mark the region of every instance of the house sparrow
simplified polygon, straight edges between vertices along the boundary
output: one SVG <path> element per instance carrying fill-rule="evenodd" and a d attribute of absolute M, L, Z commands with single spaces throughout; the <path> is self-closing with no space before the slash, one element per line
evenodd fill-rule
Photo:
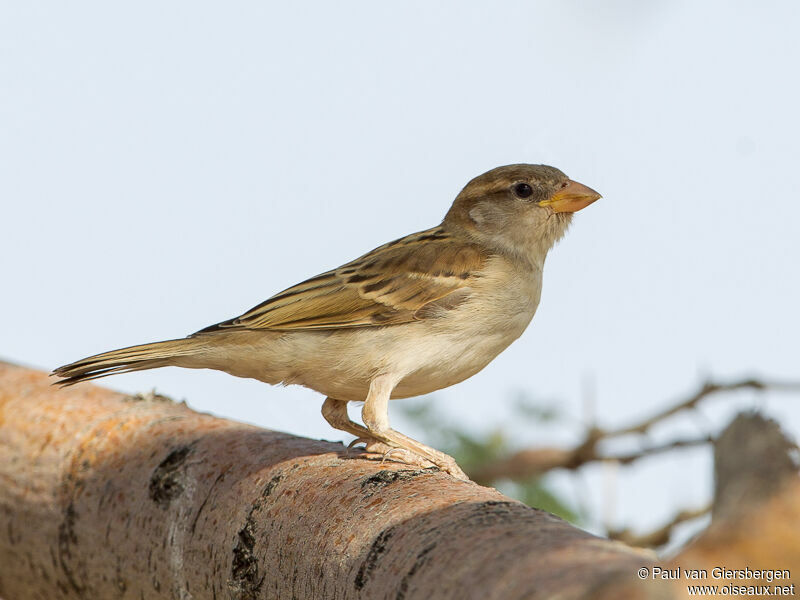
<path fill-rule="evenodd" d="M 459 478 L 467 479 L 453 458 L 389 428 L 388 400 L 426 394 L 460 382 L 478 372 L 522 334 L 534 315 L 540 298 L 543 266 L 548 250 L 564 235 L 574 213 L 602 197 L 596 191 L 571 180 L 558 169 L 543 165 L 517 164 L 495 168 L 469 182 L 458 195 L 440 225 L 382 245 L 355 260 L 282 291 L 238 317 L 200 330 L 186 338 L 140 345 L 103 353 L 57 368 L 52 374 L 64 378 L 57 383 L 65 386 L 113 374 L 167 366 L 215 369 L 273 384 L 300 384 L 326 395 L 321 414 L 335 428 L 355 435 L 368 452 L 397 453 L 405 463 L 437 466 Z M 362 425 L 349 420 L 347 402 L 363 400 Z"/>

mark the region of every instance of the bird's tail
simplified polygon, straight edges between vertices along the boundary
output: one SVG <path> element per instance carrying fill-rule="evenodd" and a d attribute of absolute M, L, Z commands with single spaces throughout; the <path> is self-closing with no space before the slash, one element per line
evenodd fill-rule
<path fill-rule="evenodd" d="M 63 378 L 55 383 L 64 387 L 110 375 L 167 366 L 191 366 L 191 357 L 201 353 L 205 344 L 201 339 L 189 337 L 128 347 L 99 354 L 59 367 L 53 371 L 53 375 Z"/>

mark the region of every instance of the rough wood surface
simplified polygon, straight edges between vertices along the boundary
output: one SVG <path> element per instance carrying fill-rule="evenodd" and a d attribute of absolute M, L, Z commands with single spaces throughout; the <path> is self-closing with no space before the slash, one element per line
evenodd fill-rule
<path fill-rule="evenodd" d="M 638 582 L 635 570 L 652 562 L 649 555 L 588 534 L 544 512 L 511 500 L 494 490 L 459 481 L 443 473 L 345 456 L 342 445 L 300 438 L 194 412 L 184 405 L 157 397 L 130 397 L 88 384 L 57 391 L 42 372 L 0 363 L 0 596 L 6 600 L 74 598 L 238 598 L 387 598 L 398 599 L 427 598 L 490 599 L 621 597 L 662 598 L 663 591 Z"/>

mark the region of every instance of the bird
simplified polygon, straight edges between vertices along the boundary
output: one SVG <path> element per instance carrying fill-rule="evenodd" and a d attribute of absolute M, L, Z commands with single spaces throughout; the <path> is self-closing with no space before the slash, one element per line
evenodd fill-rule
<path fill-rule="evenodd" d="M 206 327 L 184 338 L 132 346 L 91 356 L 54 369 L 56 384 L 67 386 L 119 373 L 170 366 L 213 369 L 271 384 L 299 384 L 325 395 L 321 414 L 332 427 L 355 436 L 366 452 L 414 465 L 438 468 L 461 480 L 469 479 L 453 458 L 389 427 L 388 400 L 424 395 L 460 382 L 476 374 L 521 335 L 531 321 L 540 301 L 543 269 L 547 253 L 566 232 L 575 213 L 602 197 L 596 191 L 567 177 L 561 170 L 547 165 L 515 164 L 497 167 L 469 181 L 457 195 L 440 225 L 388 242 L 347 263 L 281 291 L 237 317 Z M 361 414 L 363 425 L 350 419 L 347 409 L 348 402 L 363 402 Z"/>

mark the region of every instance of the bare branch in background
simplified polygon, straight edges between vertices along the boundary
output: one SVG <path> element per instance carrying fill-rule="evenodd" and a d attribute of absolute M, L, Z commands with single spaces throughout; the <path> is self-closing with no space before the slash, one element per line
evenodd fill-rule
<path fill-rule="evenodd" d="M 703 399 L 715 394 L 747 389 L 765 391 L 800 392 L 800 382 L 778 382 L 749 378 L 728 383 L 707 382 L 687 398 L 679 400 L 669 407 L 637 423 L 616 429 L 605 429 L 594 427 L 588 429 L 582 442 L 571 449 L 557 448 L 532 448 L 520 450 L 508 456 L 485 464 L 471 471 L 470 476 L 476 481 L 486 484 L 502 479 L 521 481 L 539 476 L 553 469 L 564 469 L 575 470 L 589 463 L 612 461 L 622 464 L 630 464 L 640 459 L 673 450 L 704 445 L 714 440 L 710 435 L 678 440 L 655 446 L 647 446 L 637 451 L 624 454 L 614 454 L 602 452 L 599 447 L 601 442 L 630 435 L 643 435 L 656 425 L 683 411 L 693 410 Z"/>
<path fill-rule="evenodd" d="M 723 392 L 729 392 L 747 389 L 762 391 L 800 392 L 800 382 L 787 382 L 767 381 L 751 378 L 727 383 L 707 382 L 702 385 L 699 390 L 686 399 L 678 401 L 666 409 L 636 424 L 618 429 L 606 431 L 607 436 L 619 436 L 631 434 L 644 434 L 654 425 L 682 411 L 695 408 L 699 402 L 711 395 Z"/>
<path fill-rule="evenodd" d="M 681 524 L 704 516 L 710 513 L 711 505 L 699 509 L 685 510 L 680 511 L 674 518 L 664 525 L 644 534 L 637 534 L 627 528 L 616 530 L 609 530 L 606 535 L 611 539 L 617 540 L 629 545 L 641 547 L 655 547 L 662 546 L 669 542 L 673 532 L 676 527 Z"/>

